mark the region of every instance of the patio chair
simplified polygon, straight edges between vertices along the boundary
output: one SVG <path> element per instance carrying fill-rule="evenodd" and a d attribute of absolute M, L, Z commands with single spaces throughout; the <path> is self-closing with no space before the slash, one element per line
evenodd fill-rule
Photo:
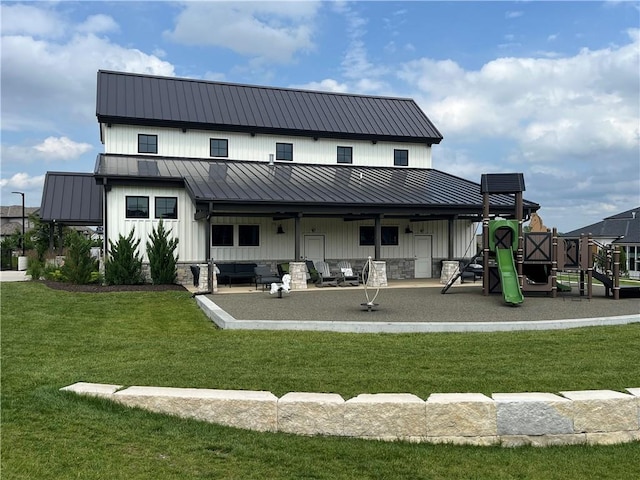
<path fill-rule="evenodd" d="M 360 283 L 360 276 L 355 272 L 354 272 L 349 261 L 345 261 L 338 262 L 338 267 L 342 275 L 339 282 L 340 285 L 345 284 L 349 284 L 353 286 L 358 286 Z"/>
<path fill-rule="evenodd" d="M 326 262 L 322 261 L 314 262 L 319 278 L 316 284 L 318 287 L 331 286 L 338 286 L 338 277 L 331 274 L 330 267 Z"/>
<path fill-rule="evenodd" d="M 270 267 L 265 265 L 259 265 L 254 268 L 255 276 L 255 288 L 257 289 L 260 283 L 265 291 L 267 285 L 270 285 L 275 282 L 277 283 L 281 282 L 281 277 L 276 274 L 272 272 Z"/>
<path fill-rule="evenodd" d="M 315 285 L 319 280 L 319 276 L 318 272 L 315 267 L 313 262 L 310 260 L 306 260 L 305 263 L 306 263 L 307 271 L 307 282 L 312 281 Z"/>

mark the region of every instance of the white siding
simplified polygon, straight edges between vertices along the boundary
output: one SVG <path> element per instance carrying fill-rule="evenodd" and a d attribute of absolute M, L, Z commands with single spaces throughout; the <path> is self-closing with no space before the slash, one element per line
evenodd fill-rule
<path fill-rule="evenodd" d="M 269 161 L 269 154 L 275 154 L 275 147 L 278 142 L 293 144 L 293 163 L 320 164 L 337 164 L 337 146 L 353 147 L 353 166 L 393 166 L 393 149 L 405 149 L 409 151 L 409 168 L 431 168 L 431 147 L 421 144 L 378 142 L 331 139 L 320 138 L 316 141 L 309 137 L 292 137 L 258 134 L 254 136 L 241 133 L 188 130 L 184 133 L 180 129 L 144 127 L 119 125 L 101 129 L 104 134 L 105 154 L 137 154 L 137 134 L 149 134 L 158 135 L 158 156 L 182 157 L 211 159 L 220 157 L 210 157 L 209 140 L 213 138 L 228 139 L 229 159 L 257 161 Z"/>
<path fill-rule="evenodd" d="M 261 217 L 257 218 L 249 217 L 236 218 L 224 217 L 214 217 L 211 224 L 234 224 L 234 247 L 212 247 L 212 258 L 217 261 L 291 260 L 294 253 L 294 220 L 274 221 L 270 218 Z M 318 218 L 302 218 L 301 223 L 301 235 L 322 235 L 325 239 L 325 259 L 364 259 L 374 255 L 374 246 L 359 246 L 359 226 L 364 225 L 374 226 L 372 221 L 362 221 L 346 222 L 340 219 Z M 383 226 L 398 226 L 399 239 L 398 246 L 382 246 L 381 255 L 383 259 L 414 259 L 414 234 L 427 234 L 432 236 L 433 258 L 448 258 L 448 240 L 447 221 L 414 222 L 410 224 L 406 221 L 389 219 L 382 222 Z M 454 257 L 469 257 L 475 255 L 475 225 L 467 221 L 454 221 Z M 241 225 L 260 225 L 260 247 L 238 247 L 237 226 Z M 276 234 L 278 225 L 282 225 L 285 234 Z M 301 241 L 301 256 L 305 258 L 304 241 Z M 405 234 L 406 225 L 410 225 L 413 234 Z"/>
<path fill-rule="evenodd" d="M 164 219 L 163 223 L 166 229 L 170 229 L 172 237 L 179 239 L 177 250 L 180 262 L 201 262 L 205 260 L 206 253 L 205 244 L 205 229 L 207 225 L 206 221 L 194 222 L 195 207 L 183 188 L 124 187 L 115 185 L 107 195 L 108 205 L 106 219 L 106 224 L 108 239 L 115 243 L 118 239 L 119 233 L 126 237 L 134 229 L 134 237 L 141 240 L 137 252 L 142 255 L 145 262 L 148 261 L 146 254 L 146 243 L 153 228 L 157 226 L 159 220 L 154 218 L 154 197 L 159 196 L 178 197 L 178 219 Z M 126 219 L 126 196 L 149 196 L 149 219 Z"/>

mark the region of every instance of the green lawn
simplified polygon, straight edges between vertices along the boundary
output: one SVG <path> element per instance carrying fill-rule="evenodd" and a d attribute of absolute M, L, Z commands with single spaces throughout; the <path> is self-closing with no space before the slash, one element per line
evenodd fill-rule
<path fill-rule="evenodd" d="M 416 479 L 485 478 L 489 479 L 640 478 L 640 444 L 513 449 L 377 442 L 339 438 L 310 438 L 279 434 L 250 432 L 128 409 L 103 400 L 86 398 L 59 391 L 60 387 L 79 381 L 117 384 L 264 390 L 280 395 L 290 391 L 338 392 L 346 398 L 365 392 L 409 392 L 426 399 L 432 392 L 513 392 L 640 387 L 640 325 L 545 332 L 379 335 L 296 332 L 250 332 L 217 330 L 186 292 L 74 294 L 52 290 L 38 283 L 1 284 L 2 479 L 99 479 L 196 478 L 257 479 L 336 479 L 345 478 Z"/>

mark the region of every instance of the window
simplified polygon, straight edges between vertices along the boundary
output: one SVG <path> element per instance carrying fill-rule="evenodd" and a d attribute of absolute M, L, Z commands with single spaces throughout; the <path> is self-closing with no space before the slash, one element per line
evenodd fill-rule
<path fill-rule="evenodd" d="M 394 166 L 408 166 L 408 150 L 406 150 L 394 149 Z"/>
<path fill-rule="evenodd" d="M 293 161 L 293 144 L 287 143 L 276 143 L 276 160 Z"/>
<path fill-rule="evenodd" d="M 126 196 L 126 218 L 149 218 L 149 198 L 145 196 Z"/>
<path fill-rule="evenodd" d="M 156 154 L 158 153 L 157 146 L 157 135 L 153 135 L 139 134 L 138 137 L 138 153 L 151 153 Z"/>
<path fill-rule="evenodd" d="M 399 228 L 396 226 L 381 226 L 381 246 L 398 246 L 398 237 Z M 360 226 L 360 246 L 374 246 L 375 231 L 373 226 Z"/>
<path fill-rule="evenodd" d="M 212 225 L 212 246 L 234 246 L 233 231 L 233 225 Z"/>
<path fill-rule="evenodd" d="M 259 246 L 259 225 L 239 225 L 238 232 L 239 246 Z"/>
<path fill-rule="evenodd" d="M 155 197 L 155 218 L 160 219 L 177 219 L 177 197 Z"/>
<path fill-rule="evenodd" d="M 228 157 L 228 139 L 210 139 L 210 157 Z"/>
<path fill-rule="evenodd" d="M 338 146 L 337 149 L 337 163 L 353 164 L 352 163 L 352 147 L 344 147 Z"/>

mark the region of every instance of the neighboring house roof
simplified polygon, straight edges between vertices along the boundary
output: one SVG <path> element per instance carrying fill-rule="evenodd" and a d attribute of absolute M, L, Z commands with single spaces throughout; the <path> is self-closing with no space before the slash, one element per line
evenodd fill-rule
<path fill-rule="evenodd" d="M 602 221 L 563 234 L 562 236 L 571 237 L 579 236 L 583 234 L 592 234 L 593 237 L 600 238 L 608 238 L 615 239 L 613 243 L 631 244 L 636 243 L 640 243 L 640 206 L 606 218 Z"/>
<path fill-rule="evenodd" d="M 0 206 L 0 218 L 14 218 L 21 219 L 23 214 L 21 205 L 12 205 L 10 206 Z M 37 213 L 40 207 L 25 207 L 24 215 L 27 219 L 31 214 Z"/>
<path fill-rule="evenodd" d="M 89 173 L 47 172 L 44 184 L 40 215 L 41 219 L 46 222 L 57 222 L 69 225 L 102 225 L 102 205 L 103 193 L 102 186 L 97 184 L 93 175 Z"/>
<path fill-rule="evenodd" d="M 116 180 L 125 181 L 170 182 L 183 181 L 190 196 L 197 203 L 214 202 L 214 211 L 295 212 L 342 215 L 357 214 L 420 215 L 481 215 L 483 200 L 479 184 L 433 169 L 427 169 L 306 164 L 290 164 L 232 160 L 210 160 L 164 157 L 154 157 L 100 154 L 96 166 L 96 178 L 108 178 L 110 184 Z M 509 215 L 514 213 L 515 203 L 512 195 L 498 194 L 490 197 L 492 213 Z M 539 205 L 525 200 L 525 209 L 528 213 L 539 209 Z"/>
<path fill-rule="evenodd" d="M 0 236 L 6 236 L 14 234 L 16 232 L 21 232 L 22 230 L 22 223 L 18 222 L 9 222 L 2 224 L 0 227 Z"/>
<path fill-rule="evenodd" d="M 96 112 L 99 122 L 108 124 L 113 123 L 234 131 L 334 138 L 344 138 L 437 144 L 444 138 L 413 99 L 348 94 L 246 85 L 179 78 L 154 76 L 98 70 Z"/>

